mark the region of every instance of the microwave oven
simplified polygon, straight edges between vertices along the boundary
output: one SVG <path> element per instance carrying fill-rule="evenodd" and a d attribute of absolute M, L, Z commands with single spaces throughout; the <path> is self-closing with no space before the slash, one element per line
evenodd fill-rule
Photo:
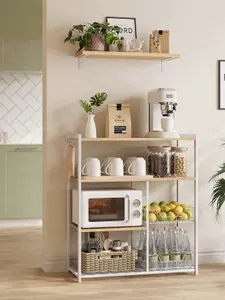
<path fill-rule="evenodd" d="M 121 189 L 113 190 L 115 189 L 106 190 L 100 189 L 102 190 L 86 190 L 82 191 L 81 196 L 81 210 L 80 223 L 82 228 L 90 228 L 113 227 L 119 227 L 142 226 L 142 191 L 138 190 L 130 189 Z M 78 194 L 77 190 L 73 190 L 72 203 L 72 222 L 78 226 Z"/>

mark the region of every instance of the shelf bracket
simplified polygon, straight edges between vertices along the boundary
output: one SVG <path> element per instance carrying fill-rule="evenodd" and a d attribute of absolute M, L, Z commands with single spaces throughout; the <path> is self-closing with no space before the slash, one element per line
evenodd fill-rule
<path fill-rule="evenodd" d="M 165 71 L 163 69 L 163 60 L 160 61 L 161 72 Z"/>

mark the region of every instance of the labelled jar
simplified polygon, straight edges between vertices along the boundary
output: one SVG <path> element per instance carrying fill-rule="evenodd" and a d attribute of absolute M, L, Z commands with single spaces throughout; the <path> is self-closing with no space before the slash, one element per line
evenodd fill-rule
<path fill-rule="evenodd" d="M 186 177 L 187 175 L 187 148 L 183 147 L 176 147 L 175 158 L 175 175 L 178 177 Z"/>

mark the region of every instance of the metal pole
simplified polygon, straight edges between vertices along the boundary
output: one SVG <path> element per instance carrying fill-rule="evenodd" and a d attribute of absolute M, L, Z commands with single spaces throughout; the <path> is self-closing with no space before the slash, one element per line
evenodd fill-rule
<path fill-rule="evenodd" d="M 81 178 L 82 168 L 81 163 L 82 165 L 82 154 L 81 135 L 78 135 L 77 146 L 78 144 L 78 152 L 77 150 L 78 156 L 78 164 L 77 168 L 78 172 L 77 177 L 78 183 L 77 181 L 78 197 L 78 232 L 77 230 L 78 237 L 77 241 L 78 251 L 78 282 L 81 282 L 82 275 L 81 270 L 81 249 L 82 245 L 81 228 L 81 209 L 82 193 Z"/>
<path fill-rule="evenodd" d="M 194 201 L 195 205 L 194 224 L 195 231 L 194 235 L 195 253 L 195 275 L 198 275 L 198 147 L 197 136 L 196 139 L 194 142 L 194 179 L 195 177 L 194 184 Z"/>
<path fill-rule="evenodd" d="M 149 183 L 147 180 L 146 185 L 146 272 L 149 272 L 149 203 L 150 205 L 149 196 Z"/>

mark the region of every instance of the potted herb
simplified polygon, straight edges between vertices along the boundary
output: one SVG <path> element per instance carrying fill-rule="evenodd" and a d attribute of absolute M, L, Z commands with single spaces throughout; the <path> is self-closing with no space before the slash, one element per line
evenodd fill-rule
<path fill-rule="evenodd" d="M 95 109 L 96 107 L 100 107 L 107 99 L 108 95 L 105 93 L 96 93 L 95 95 L 91 97 L 89 101 L 80 100 L 80 104 L 81 106 L 88 115 L 88 119 L 86 125 L 85 133 L 85 137 L 92 138 L 96 138 L 97 136 L 96 127 L 94 119 L 95 115 Z"/>
<path fill-rule="evenodd" d="M 218 220 L 220 212 L 222 207 L 225 203 L 225 179 L 221 177 L 224 173 L 225 175 L 225 162 L 223 162 L 219 167 L 219 168 L 215 174 L 211 177 L 210 181 L 213 181 L 213 189 L 210 204 L 213 208 L 214 206 L 216 210 L 216 219 Z M 222 145 L 223 146 L 225 146 L 225 140 Z"/>
<path fill-rule="evenodd" d="M 68 41 L 72 44 L 79 44 L 79 48 L 77 52 L 83 49 L 95 51 L 105 51 L 106 45 L 111 45 L 115 43 L 118 39 L 118 35 L 120 31 L 120 27 L 116 26 L 111 26 L 111 25 L 107 23 L 102 23 L 94 22 L 90 24 L 80 25 L 75 25 L 69 30 L 68 35 L 65 39 L 64 42 Z"/>

